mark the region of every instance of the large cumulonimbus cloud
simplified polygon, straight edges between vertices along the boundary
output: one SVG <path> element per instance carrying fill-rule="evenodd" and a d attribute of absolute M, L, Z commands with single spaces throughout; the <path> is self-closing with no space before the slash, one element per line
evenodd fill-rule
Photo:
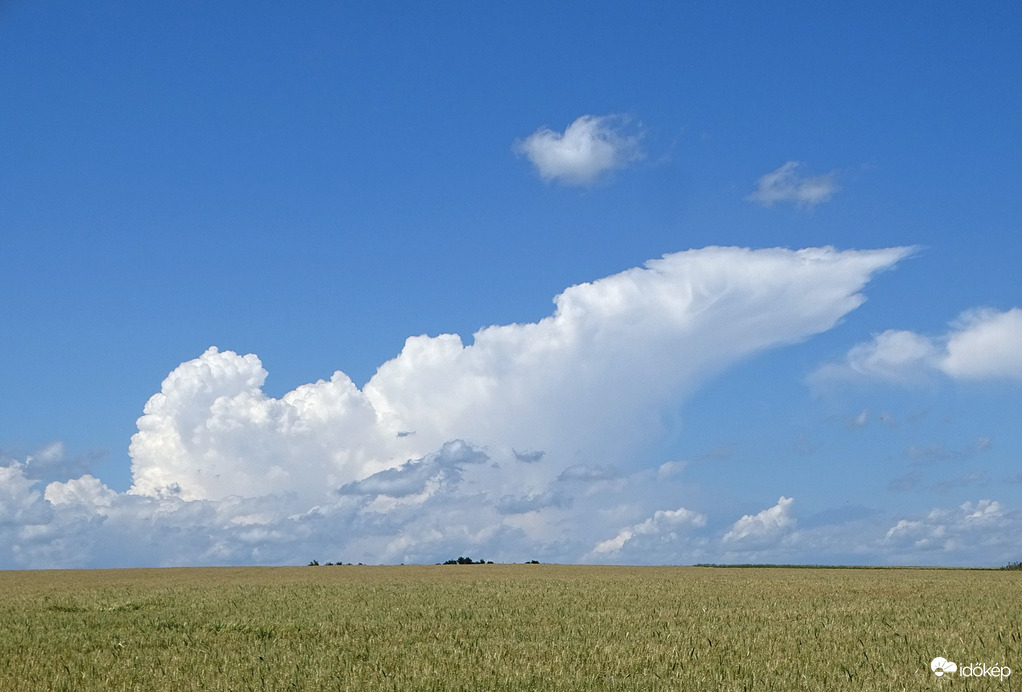
<path fill-rule="evenodd" d="M 673 410 L 701 383 L 735 362 L 768 348 L 795 343 L 828 329 L 863 302 L 862 289 L 876 272 L 889 268 L 912 251 L 907 248 L 861 251 L 710 248 L 667 255 L 612 276 L 570 287 L 555 298 L 553 314 L 535 323 L 484 327 L 466 344 L 458 335 L 415 336 L 360 389 L 342 371 L 274 398 L 262 391 L 267 373 L 257 357 L 212 348 L 174 369 L 147 403 L 130 446 L 134 484 L 127 493 L 114 492 L 92 475 L 46 484 L 30 462 L 0 462 L 0 564 L 37 567 L 196 564 L 294 564 L 313 557 L 371 562 L 429 562 L 459 554 L 503 560 L 659 562 L 725 559 L 729 551 L 749 551 L 757 517 L 781 513 L 793 523 L 788 505 L 737 521 L 724 541 L 713 527 L 734 519 L 679 505 L 677 466 L 649 456 Z M 797 539 L 824 551 L 831 533 L 799 532 Z"/>
<path fill-rule="evenodd" d="M 642 446 L 660 435 L 658 411 L 676 404 L 701 381 L 735 361 L 764 348 L 796 342 L 827 329 L 864 300 L 859 291 L 875 271 L 889 267 L 909 251 L 901 249 L 862 252 L 819 249 L 797 251 L 711 248 L 674 254 L 597 281 L 571 287 L 555 298 L 556 312 L 536 323 L 486 327 L 467 345 L 454 334 L 410 337 L 399 355 L 384 364 L 360 391 L 344 373 L 298 388 L 275 400 L 260 389 L 267 375 L 257 357 L 212 349 L 175 369 L 147 404 L 131 444 L 135 494 L 217 500 L 233 495 L 250 497 L 287 491 L 322 502 L 341 487 L 420 458 L 457 439 L 485 449 L 496 460 L 508 460 L 505 480 L 526 494 L 546 492 L 546 484 L 572 466 L 634 465 Z M 539 462 L 522 463 L 520 449 L 543 453 Z"/>

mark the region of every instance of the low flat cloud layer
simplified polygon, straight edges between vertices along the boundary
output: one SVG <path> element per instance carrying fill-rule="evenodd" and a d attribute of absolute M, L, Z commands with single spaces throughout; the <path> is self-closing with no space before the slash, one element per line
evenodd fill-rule
<path fill-rule="evenodd" d="M 684 464 L 656 458 L 651 451 L 666 432 L 664 417 L 714 374 L 762 350 L 793 344 L 829 329 L 864 301 L 861 291 L 875 273 L 890 268 L 912 251 L 907 248 L 861 251 L 708 248 L 668 255 L 604 279 L 569 287 L 554 299 L 554 313 L 538 322 L 486 327 L 468 344 L 454 334 L 415 336 L 360 389 L 342 371 L 274 398 L 262 391 L 267 374 L 258 357 L 211 348 L 173 370 L 146 405 L 130 447 L 134 483 L 127 493 L 114 492 L 92 475 L 45 483 L 31 459 L 0 461 L 0 563 L 9 567 L 301 563 L 310 559 L 374 562 L 432 562 L 464 554 L 509 561 L 694 562 L 747 558 L 768 546 L 774 550 L 846 555 L 850 539 L 876 559 L 904 549 L 904 537 L 949 530 L 950 521 L 964 537 L 978 521 L 1017 525 L 1018 518 L 987 502 L 980 517 L 943 509 L 927 518 L 866 515 L 849 524 L 800 527 L 791 497 L 739 518 L 678 502 L 685 485 Z M 997 315 L 977 315 L 962 332 L 999 343 L 1004 328 Z"/>

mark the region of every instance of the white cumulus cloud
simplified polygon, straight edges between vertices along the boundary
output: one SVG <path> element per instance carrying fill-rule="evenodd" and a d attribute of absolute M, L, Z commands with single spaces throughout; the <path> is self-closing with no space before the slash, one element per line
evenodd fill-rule
<path fill-rule="evenodd" d="M 776 170 L 762 176 L 758 181 L 756 190 L 746 198 L 767 207 L 779 202 L 790 202 L 801 207 L 811 207 L 829 200 L 838 189 L 834 172 L 812 177 L 801 175 L 800 170 L 805 164 L 795 161 L 789 161 Z"/>
<path fill-rule="evenodd" d="M 723 542 L 759 542 L 776 539 L 795 525 L 795 520 L 791 510 L 794 499 L 782 496 L 775 505 L 754 515 L 745 515 L 735 522 L 723 538 Z"/>
<path fill-rule="evenodd" d="M 795 343 L 826 330 L 864 301 L 861 291 L 873 274 L 896 264 L 910 249 L 858 251 L 713 248 L 669 254 L 613 276 L 570 287 L 554 298 L 554 312 L 539 322 L 486 327 L 467 344 L 457 335 L 415 336 L 360 389 L 342 371 L 274 398 L 262 390 L 267 374 L 258 357 L 212 348 L 174 369 L 146 404 L 130 447 L 134 483 L 128 493 L 115 492 L 91 475 L 48 483 L 27 464 L 11 460 L 0 468 L 0 565 L 44 567 L 189 564 L 304 563 L 310 559 L 376 562 L 427 562 L 459 555 L 509 560 L 578 561 L 609 554 L 635 561 L 684 560 L 702 539 L 695 536 L 706 516 L 690 509 L 665 510 L 681 471 L 667 474 L 649 453 L 664 433 L 665 416 L 713 374 L 763 349 Z M 758 519 L 742 519 L 731 529 L 734 537 L 752 535 Z"/>
<path fill-rule="evenodd" d="M 687 528 L 705 526 L 707 519 L 705 515 L 682 508 L 675 510 L 657 510 L 651 517 L 640 523 L 624 528 L 614 537 L 596 545 L 593 552 L 597 554 L 612 554 L 620 552 L 627 544 L 641 541 L 645 544 L 642 549 L 648 552 L 657 548 L 656 544 L 676 541 L 679 533 Z"/>
<path fill-rule="evenodd" d="M 935 508 L 922 517 L 900 520 L 888 530 L 883 540 L 885 548 L 897 554 L 964 551 L 983 553 L 1003 552 L 1016 546 L 1011 537 L 1017 534 L 1020 518 L 1017 512 L 1011 513 L 1005 511 L 998 501 L 983 499 L 975 503 L 966 502 L 955 508 Z"/>
<path fill-rule="evenodd" d="M 851 348 L 843 362 L 824 365 L 810 379 L 815 382 L 861 376 L 899 382 L 910 382 L 935 373 L 962 380 L 1003 379 L 1022 379 L 1022 309 L 1013 308 L 1004 312 L 988 309 L 971 310 L 961 315 L 944 335 L 933 337 L 902 330 L 888 330 L 876 336 L 870 341 Z"/>
<path fill-rule="evenodd" d="M 955 330 L 948 335 L 945 354 L 940 363 L 940 369 L 950 376 L 965 379 L 983 379 L 1007 377 L 1022 378 L 1022 309 L 1014 308 L 1005 312 L 986 309 L 970 311 L 959 318 Z"/>
<path fill-rule="evenodd" d="M 624 167 L 642 158 L 639 135 L 626 133 L 623 129 L 628 120 L 620 116 L 599 116 L 585 115 L 573 121 L 562 134 L 546 128 L 541 128 L 523 140 L 516 141 L 513 148 L 516 152 L 527 157 L 544 180 L 557 180 L 566 184 L 585 186 L 598 182 L 607 172 Z"/>

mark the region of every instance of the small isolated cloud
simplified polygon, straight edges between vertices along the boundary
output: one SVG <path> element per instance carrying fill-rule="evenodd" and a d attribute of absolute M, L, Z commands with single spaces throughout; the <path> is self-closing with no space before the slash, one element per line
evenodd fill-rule
<path fill-rule="evenodd" d="M 675 510 L 657 510 L 651 517 L 640 523 L 621 529 L 617 535 L 596 545 L 593 551 L 594 555 L 619 553 L 628 543 L 643 542 L 645 551 L 656 547 L 652 544 L 677 541 L 679 532 L 689 528 L 705 526 L 707 520 L 705 515 L 682 508 Z"/>
<path fill-rule="evenodd" d="M 914 490 L 920 487 L 926 478 L 920 470 L 913 470 L 889 481 L 887 485 L 888 489 L 897 492 L 905 492 Z"/>
<path fill-rule="evenodd" d="M 754 515 L 745 515 L 735 522 L 723 538 L 723 542 L 752 542 L 756 543 L 772 540 L 776 540 L 795 525 L 795 519 L 790 508 L 794 499 L 781 496 L 777 504 Z"/>
<path fill-rule="evenodd" d="M 544 180 L 556 180 L 569 185 L 588 186 L 599 182 L 606 173 L 626 166 L 644 157 L 639 145 L 640 134 L 626 134 L 624 130 L 628 120 L 621 116 L 599 116 L 585 115 L 572 122 L 562 134 L 542 127 L 525 139 L 516 141 L 513 148 L 515 152 L 528 158 Z"/>
<path fill-rule="evenodd" d="M 846 427 L 850 429 L 860 429 L 865 427 L 869 422 L 869 413 L 868 409 L 863 409 L 859 414 L 849 419 L 846 423 Z"/>
<path fill-rule="evenodd" d="M 941 444 L 935 444 L 926 446 L 914 445 L 907 448 L 904 453 L 906 457 L 914 462 L 927 464 L 945 461 L 952 458 L 952 452 L 945 446 Z"/>
<path fill-rule="evenodd" d="M 954 325 L 955 329 L 948 336 L 944 354 L 940 364 L 940 369 L 950 376 L 963 379 L 985 379 L 1006 377 L 1022 379 L 1022 309 L 1014 308 L 1005 312 L 983 309 L 970 311 L 960 316 Z"/>
<path fill-rule="evenodd" d="M 688 465 L 688 461 L 669 461 L 660 465 L 657 470 L 657 476 L 661 479 L 669 479 L 680 475 Z"/>
<path fill-rule="evenodd" d="M 520 451 L 512 449 L 513 455 L 517 461 L 528 463 L 536 463 L 542 460 L 546 452 L 539 450 Z"/>
<path fill-rule="evenodd" d="M 915 379 L 936 365 L 939 354 L 938 347 L 928 338 L 908 331 L 888 330 L 878 335 L 870 342 L 854 346 L 849 352 L 846 361 L 847 368 L 856 374 L 872 376 L 894 381 L 906 381 Z"/>
<path fill-rule="evenodd" d="M 863 377 L 905 383 L 917 381 L 935 373 L 962 380 L 1022 379 L 1022 309 L 1014 308 L 1004 312 L 988 309 L 971 310 L 963 314 L 951 325 L 952 329 L 942 336 L 930 337 L 903 330 L 888 330 L 876 336 L 870 341 L 851 348 L 843 362 L 824 365 L 810 377 L 812 382 Z"/>
<path fill-rule="evenodd" d="M 989 450 L 992 444 L 990 438 L 984 437 L 978 437 L 966 446 L 958 448 L 951 448 L 943 444 L 935 444 L 922 446 L 918 445 L 912 445 L 905 450 L 904 455 L 915 463 L 920 464 L 930 464 L 952 460 L 961 462 Z"/>
<path fill-rule="evenodd" d="M 835 179 L 835 172 L 813 177 L 801 175 L 799 171 L 804 164 L 796 161 L 789 161 L 776 170 L 764 175 L 758 180 L 757 189 L 745 198 L 767 207 L 779 202 L 790 202 L 802 208 L 812 207 L 829 200 L 838 189 Z"/>
<path fill-rule="evenodd" d="M 983 485 L 987 484 L 988 478 L 986 472 L 980 469 L 973 469 L 950 479 L 945 480 L 938 483 L 934 486 L 936 490 L 944 492 L 964 487 L 976 485 Z"/>
<path fill-rule="evenodd" d="M 578 481 L 585 482 L 608 481 L 618 478 L 620 474 L 613 466 L 590 466 L 582 464 L 577 464 L 567 468 L 559 475 L 558 480 L 563 481 Z"/>

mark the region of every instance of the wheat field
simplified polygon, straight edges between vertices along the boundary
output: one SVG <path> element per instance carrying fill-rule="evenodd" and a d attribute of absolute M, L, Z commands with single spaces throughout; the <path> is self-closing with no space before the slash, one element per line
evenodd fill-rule
<path fill-rule="evenodd" d="M 455 566 L 337 566 L 0 572 L 0 690 L 848 690 L 1017 689 L 1022 676 L 996 678 L 936 677 L 929 667 L 932 658 L 1022 667 L 1022 573 L 992 570 L 627 567 L 532 565 L 459 565 Z"/>

